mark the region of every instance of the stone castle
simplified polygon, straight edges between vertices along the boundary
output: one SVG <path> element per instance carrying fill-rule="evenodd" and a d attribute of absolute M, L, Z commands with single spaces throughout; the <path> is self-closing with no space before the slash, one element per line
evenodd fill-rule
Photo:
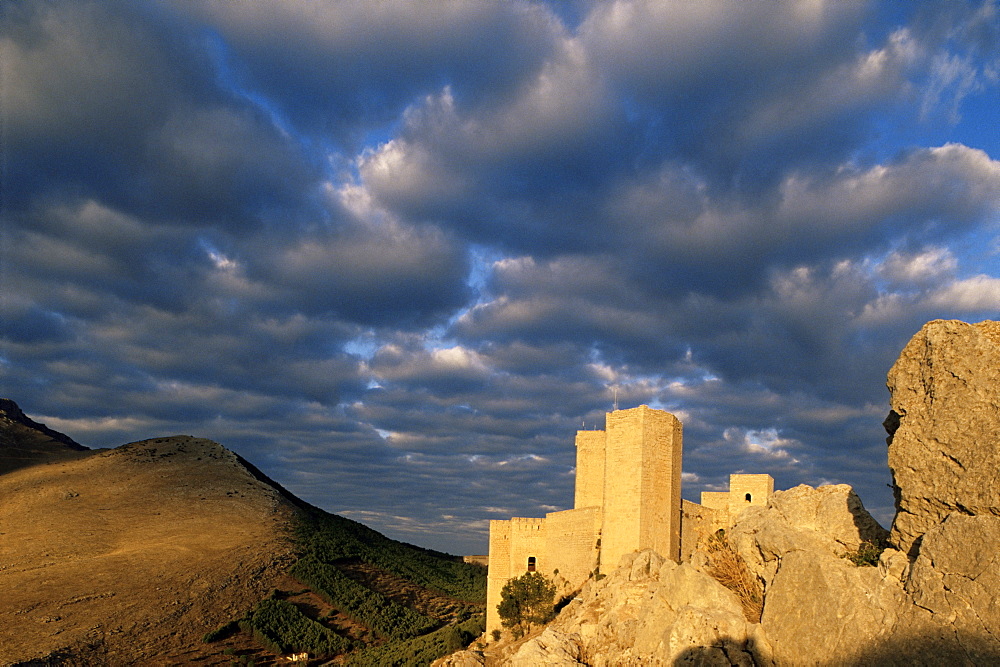
<path fill-rule="evenodd" d="M 576 433 L 576 473 L 574 509 L 549 513 L 543 518 L 516 518 L 490 521 L 486 635 L 502 628 L 497 610 L 504 583 L 527 572 L 540 572 L 553 579 L 564 594 L 575 590 L 602 569 L 613 570 L 623 555 L 649 548 L 677 562 L 690 555 L 700 538 L 728 525 L 745 506 L 766 504 L 775 484 L 769 474 L 731 474 L 729 492 L 702 492 L 700 504 L 681 500 L 682 424 L 673 414 L 644 406 L 607 413 L 605 430 L 581 430 Z"/>

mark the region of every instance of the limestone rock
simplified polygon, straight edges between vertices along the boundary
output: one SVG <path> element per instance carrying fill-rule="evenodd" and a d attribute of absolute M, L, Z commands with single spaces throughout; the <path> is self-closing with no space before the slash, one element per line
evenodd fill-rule
<path fill-rule="evenodd" d="M 863 507 L 860 499 L 850 486 L 841 484 L 815 488 L 803 485 L 784 491 L 775 492 L 764 507 L 752 507 L 745 510 L 729 532 L 729 541 L 766 587 L 775 575 L 781 559 L 789 553 L 799 551 L 838 557 L 847 552 L 857 550 L 863 541 L 876 543 L 885 539 L 887 531 L 878 524 Z"/>
<path fill-rule="evenodd" d="M 582 664 L 580 660 L 581 652 L 578 636 L 568 635 L 557 631 L 551 628 L 546 628 L 540 636 L 526 642 L 508 662 L 511 667 L 523 667 L 577 665 Z"/>
<path fill-rule="evenodd" d="M 940 524 L 924 534 L 919 553 L 906 586 L 916 605 L 932 612 L 935 620 L 953 629 L 956 641 L 964 653 L 981 665 L 1000 657 L 1000 529 L 1000 516 L 970 516 L 953 513 Z"/>
<path fill-rule="evenodd" d="M 884 578 L 876 567 L 856 567 L 848 560 L 823 553 L 792 550 L 784 556 L 766 595 L 761 625 L 774 649 L 774 655 L 778 664 L 846 664 L 863 649 L 882 643 L 893 633 L 905 596 L 899 581 Z"/>
<path fill-rule="evenodd" d="M 953 321 L 934 321 L 925 325 L 908 343 L 887 376 L 892 410 L 886 421 L 886 428 L 890 433 L 888 458 L 894 481 L 897 509 L 890 540 L 898 549 L 915 559 L 920 537 L 954 511 L 974 515 L 1000 515 L 1000 498 L 996 493 L 1000 468 L 1000 322 L 986 321 L 976 324 Z"/>
<path fill-rule="evenodd" d="M 462 650 L 436 660 L 431 663 L 431 667 L 482 667 L 485 663 L 483 655 L 477 652 L 466 650 Z"/>
<path fill-rule="evenodd" d="M 582 664 L 604 667 L 615 665 L 670 665 L 674 664 L 769 665 L 770 646 L 757 625 L 746 623 L 738 598 L 712 577 L 688 563 L 678 564 L 648 550 L 624 556 L 618 569 L 601 581 L 589 583 L 580 594 L 541 635 L 525 643 L 509 663 L 521 665 L 559 665 Z"/>

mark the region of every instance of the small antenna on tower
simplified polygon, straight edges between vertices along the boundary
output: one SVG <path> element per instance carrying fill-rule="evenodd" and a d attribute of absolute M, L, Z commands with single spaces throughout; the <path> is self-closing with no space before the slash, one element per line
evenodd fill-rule
<path fill-rule="evenodd" d="M 614 401 L 613 405 L 614 411 L 618 411 L 618 400 L 617 396 L 618 392 L 618 389 L 617 384 L 614 388 Z"/>

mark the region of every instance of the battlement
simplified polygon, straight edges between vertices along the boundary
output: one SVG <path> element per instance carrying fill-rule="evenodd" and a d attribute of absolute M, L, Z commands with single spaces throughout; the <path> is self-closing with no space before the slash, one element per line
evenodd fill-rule
<path fill-rule="evenodd" d="M 682 424 L 673 414 L 645 406 L 606 413 L 605 429 L 576 431 L 576 473 L 574 509 L 548 513 L 545 518 L 514 517 L 507 521 L 490 521 L 490 547 L 487 594 L 487 634 L 501 627 L 497 610 L 503 585 L 510 579 L 532 571 L 542 572 L 556 582 L 565 594 L 581 586 L 596 569 L 613 570 L 625 554 L 648 548 L 676 561 L 681 558 L 682 530 L 687 531 L 686 550 L 692 549 L 700 534 L 724 525 L 746 506 L 764 504 L 773 491 L 773 479 L 768 475 L 731 475 L 729 492 L 703 492 L 702 505 L 683 503 L 689 526 L 682 528 L 681 472 L 682 462 Z"/>

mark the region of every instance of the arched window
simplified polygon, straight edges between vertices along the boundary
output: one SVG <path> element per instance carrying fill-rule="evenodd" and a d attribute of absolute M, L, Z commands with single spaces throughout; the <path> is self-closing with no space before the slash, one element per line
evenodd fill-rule
<path fill-rule="evenodd" d="M 745 501 L 748 503 L 750 503 L 752 499 L 750 493 L 746 493 L 745 496 Z"/>
<path fill-rule="evenodd" d="M 529 556 L 527 564 L 527 572 L 536 572 L 536 558 L 533 556 Z"/>

